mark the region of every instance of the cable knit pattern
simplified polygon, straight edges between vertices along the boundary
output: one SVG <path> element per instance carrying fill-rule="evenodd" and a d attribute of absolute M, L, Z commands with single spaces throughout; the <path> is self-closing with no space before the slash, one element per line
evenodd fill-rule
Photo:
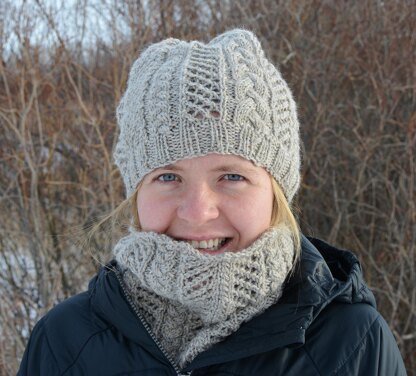
<path fill-rule="evenodd" d="M 290 231 L 285 225 L 267 231 L 248 248 L 236 253 L 228 252 L 218 255 L 207 255 L 199 252 L 186 243 L 173 240 L 167 236 L 150 232 L 140 232 L 134 231 L 128 236 L 120 240 L 114 249 L 114 254 L 120 268 L 124 273 L 124 279 L 138 307 L 142 311 L 153 331 L 164 347 L 182 366 L 211 345 L 223 339 L 236 330 L 245 321 L 262 312 L 278 300 L 281 295 L 284 281 L 293 265 L 294 247 Z"/>
<path fill-rule="evenodd" d="M 129 77 L 126 91 L 117 109 L 117 117 L 120 133 L 114 156 L 123 177 L 128 196 L 132 193 L 142 178 L 150 171 L 182 159 L 214 153 L 239 155 L 268 170 L 281 186 L 290 202 L 300 185 L 300 170 L 299 127 L 295 103 L 290 90 L 278 71 L 266 58 L 259 42 L 252 32 L 237 29 L 224 33 L 206 44 L 195 41 L 185 42 L 171 38 L 152 45 L 143 52 L 133 65 Z"/>

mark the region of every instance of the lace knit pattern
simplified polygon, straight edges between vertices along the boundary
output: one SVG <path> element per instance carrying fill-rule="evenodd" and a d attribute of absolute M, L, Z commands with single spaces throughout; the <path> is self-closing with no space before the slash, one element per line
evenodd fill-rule
<path fill-rule="evenodd" d="M 282 226 L 266 232 L 247 249 L 234 253 L 224 253 L 220 255 L 207 255 L 199 252 L 186 243 L 176 241 L 166 236 L 149 232 L 133 232 L 118 243 L 114 250 L 115 257 L 134 300 L 163 346 L 182 367 L 191 361 L 197 354 L 223 339 L 238 329 L 243 322 L 262 312 L 278 300 L 281 295 L 284 281 L 293 265 L 294 248 L 290 230 L 286 227 Z"/>
<path fill-rule="evenodd" d="M 258 40 L 250 31 L 236 29 L 225 33 L 205 44 L 196 41 L 186 42 L 171 38 L 152 45 L 144 51 L 134 64 L 130 72 L 127 89 L 117 109 L 117 116 L 120 133 L 114 156 L 123 177 L 128 196 L 132 193 L 141 179 L 150 171 L 182 159 L 214 153 L 239 155 L 267 169 L 278 181 L 290 202 L 299 187 L 300 175 L 299 127 L 295 103 L 290 90 L 278 71 L 266 58 Z"/>

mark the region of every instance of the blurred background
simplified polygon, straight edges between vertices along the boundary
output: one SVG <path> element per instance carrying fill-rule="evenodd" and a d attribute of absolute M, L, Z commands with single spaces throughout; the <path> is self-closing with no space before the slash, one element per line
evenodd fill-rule
<path fill-rule="evenodd" d="M 390 325 L 404 357 L 409 375 L 416 375 L 416 201 L 415 156 L 416 134 L 416 4 L 414 0 L 362 0 L 358 1 L 314 0 L 71 0 L 1 0 L 0 5 L 0 367 L 0 375 L 15 375 L 33 324 L 56 303 L 83 290 L 100 265 L 111 257 L 111 247 L 121 234 L 114 223 L 101 235 L 87 241 L 85 233 L 97 219 L 114 209 L 124 198 L 122 182 L 111 157 L 116 135 L 115 109 L 124 89 L 130 66 L 147 45 L 170 36 L 187 40 L 207 40 L 232 27 L 247 27 L 258 35 L 269 57 L 280 69 L 294 92 L 300 115 L 303 148 L 302 186 L 295 204 L 303 232 L 354 251 L 362 261 L 365 277 L 377 297 L 378 307 Z"/>

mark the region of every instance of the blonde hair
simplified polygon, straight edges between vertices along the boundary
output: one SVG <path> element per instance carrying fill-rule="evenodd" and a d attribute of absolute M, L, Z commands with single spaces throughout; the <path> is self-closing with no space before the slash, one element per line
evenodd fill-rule
<path fill-rule="evenodd" d="M 288 202 L 280 186 L 272 176 L 271 178 L 272 188 L 274 196 L 271 219 L 270 227 L 276 227 L 280 225 L 280 224 L 284 224 L 288 226 L 291 232 L 295 248 L 295 262 L 300 258 L 301 244 L 301 240 L 300 229 L 298 223 Z"/>
<path fill-rule="evenodd" d="M 276 227 L 282 224 L 288 226 L 291 232 L 295 248 L 295 262 L 299 259 L 301 247 L 301 237 L 298 223 L 286 198 L 281 188 L 274 178 L 270 176 L 274 198 L 273 203 L 270 227 Z M 101 228 L 105 224 L 111 220 L 124 227 L 132 226 L 132 227 L 140 232 L 141 228 L 137 206 L 137 196 L 142 184 L 140 182 L 135 191 L 116 208 L 97 222 L 88 234 L 90 240 Z"/>

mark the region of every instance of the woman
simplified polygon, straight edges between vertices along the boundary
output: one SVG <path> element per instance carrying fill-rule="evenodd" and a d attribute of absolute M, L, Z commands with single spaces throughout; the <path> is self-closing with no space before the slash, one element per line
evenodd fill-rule
<path fill-rule="evenodd" d="M 115 159 L 125 183 L 128 199 L 120 206 L 133 208 L 132 224 L 129 235 L 119 241 L 114 250 L 114 258 L 90 283 L 89 290 L 56 306 L 34 328 L 18 375 L 392 375 L 405 375 L 405 370 L 396 343 L 387 325 L 375 308 L 374 297 L 363 281 L 358 261 L 350 252 L 338 250 L 321 241 L 302 237 L 289 206 L 300 184 L 299 128 L 295 104 L 289 89 L 279 72 L 266 58 L 258 40 L 252 33 L 244 30 L 233 30 L 220 35 L 207 44 L 169 39 L 150 46 L 132 66 L 126 91 L 117 110 L 120 133 L 115 152 Z"/>

